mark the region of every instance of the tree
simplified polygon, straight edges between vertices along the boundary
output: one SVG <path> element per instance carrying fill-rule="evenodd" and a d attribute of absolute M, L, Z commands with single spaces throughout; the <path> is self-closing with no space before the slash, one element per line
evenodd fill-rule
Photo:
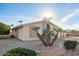
<path fill-rule="evenodd" d="M 0 23 L 0 35 L 6 35 L 10 33 L 11 27 L 10 26 L 5 24 L 1 22 Z"/>
<path fill-rule="evenodd" d="M 32 28 L 36 33 L 38 37 L 45 46 L 52 46 L 56 39 L 57 39 L 58 35 L 58 34 L 57 30 L 52 30 L 50 28 L 50 24 L 48 20 L 52 19 L 51 18 L 47 19 L 48 18 L 44 18 L 43 20 L 47 25 L 46 24 L 47 28 L 45 30 L 44 28 L 41 35 L 38 31 L 40 27 L 36 26 L 32 26 L 34 27 Z M 56 33 L 53 32 L 55 31 Z"/>

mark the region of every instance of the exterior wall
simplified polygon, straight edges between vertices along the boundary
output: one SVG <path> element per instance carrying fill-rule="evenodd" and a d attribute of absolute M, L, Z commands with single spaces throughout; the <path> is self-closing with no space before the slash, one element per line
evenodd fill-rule
<path fill-rule="evenodd" d="M 67 36 L 67 32 L 59 32 L 59 34 L 58 38 L 66 38 Z"/>
<path fill-rule="evenodd" d="M 23 39 L 23 31 L 24 33 L 23 27 L 22 27 L 18 29 L 18 36 L 17 34 L 18 38 L 19 39 L 21 39 L 19 40 Z"/>
<path fill-rule="evenodd" d="M 59 31 L 58 36 L 59 39 L 61 37 L 61 33 Z"/>
<path fill-rule="evenodd" d="M 54 31 L 55 34 L 57 32 L 55 31 L 53 30 L 58 30 L 58 27 L 57 27 L 52 24 L 50 24 L 50 29 Z M 60 38 L 60 32 L 58 35 L 58 38 Z"/>
<path fill-rule="evenodd" d="M 64 32 L 59 32 L 58 34 L 58 38 L 63 38 L 65 36 Z M 54 29 L 58 30 L 60 29 L 52 24 L 50 24 L 50 27 L 52 31 Z"/>
<path fill-rule="evenodd" d="M 32 38 L 30 36 L 30 27 L 35 25 L 40 27 L 39 31 L 41 34 L 42 30 L 42 23 L 35 23 L 37 24 L 32 24 L 26 25 L 21 28 L 19 28 L 18 33 L 18 38 L 22 40 L 22 41 L 33 40 L 38 40 L 38 37 Z"/>
<path fill-rule="evenodd" d="M 30 27 L 32 26 L 36 26 L 40 27 L 39 32 L 41 35 L 43 28 L 43 23 L 42 22 L 38 23 L 28 24 L 16 29 L 15 34 L 15 36 L 19 39 L 23 41 L 32 40 L 39 40 L 39 38 L 37 37 L 30 37 Z M 51 24 L 50 25 L 51 29 L 56 28 L 54 29 L 58 29 L 58 28 Z"/>
<path fill-rule="evenodd" d="M 23 27 L 21 27 L 15 30 L 14 31 L 14 36 L 19 39 L 21 40 L 23 37 Z"/>
<path fill-rule="evenodd" d="M 64 37 L 68 37 L 65 35 L 68 33 L 64 33 Z"/>
<path fill-rule="evenodd" d="M 57 30 L 60 29 L 52 24 L 50 24 L 50 29 L 52 30 L 56 29 Z"/>
<path fill-rule="evenodd" d="M 17 39 L 18 35 L 18 29 L 16 29 L 12 31 L 13 34 Z"/>

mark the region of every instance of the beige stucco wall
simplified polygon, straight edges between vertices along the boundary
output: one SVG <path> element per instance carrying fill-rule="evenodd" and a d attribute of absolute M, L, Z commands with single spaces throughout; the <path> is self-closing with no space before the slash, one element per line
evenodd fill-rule
<path fill-rule="evenodd" d="M 24 33 L 23 27 L 22 27 L 18 29 L 18 36 L 17 34 L 18 38 L 19 39 L 23 39 L 23 33 L 24 35 L 23 31 Z"/>
<path fill-rule="evenodd" d="M 23 27 L 21 27 L 13 31 L 15 37 L 21 40 L 23 37 Z"/>
<path fill-rule="evenodd" d="M 25 25 L 17 29 L 15 33 L 17 34 L 15 36 L 19 39 L 23 41 L 32 40 L 39 40 L 39 38 L 37 37 L 33 38 L 33 36 L 31 39 L 29 32 L 30 32 L 30 28 L 31 26 L 35 26 L 35 25 L 40 27 L 39 32 L 39 33 L 43 33 L 42 32 L 43 25 L 41 21 L 40 23 L 36 23 L 30 24 Z M 54 26 L 52 24 L 50 25 L 51 29 L 55 28 L 59 29 L 58 28 Z"/>
<path fill-rule="evenodd" d="M 50 26 L 50 27 L 52 31 L 54 27 L 56 29 L 58 28 L 53 25 L 51 23 Z"/>
<path fill-rule="evenodd" d="M 17 29 L 16 33 L 18 33 L 17 36 L 17 38 L 23 41 L 32 40 L 38 40 L 38 37 L 32 38 L 30 36 L 29 31 L 30 33 L 30 28 L 31 26 L 35 26 L 35 25 L 40 27 L 39 32 L 42 33 L 42 23 L 36 23 L 34 24 L 29 24 L 19 28 L 20 29 Z M 16 36 L 16 35 L 15 34 L 15 36 Z"/>
<path fill-rule="evenodd" d="M 12 31 L 14 36 L 17 38 L 18 36 L 18 30 L 20 29 L 16 29 Z"/>

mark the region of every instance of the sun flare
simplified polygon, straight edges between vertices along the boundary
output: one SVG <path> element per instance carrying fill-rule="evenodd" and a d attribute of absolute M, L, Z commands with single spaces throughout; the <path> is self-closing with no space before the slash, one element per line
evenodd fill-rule
<path fill-rule="evenodd" d="M 46 18 L 53 17 L 54 16 L 54 12 L 52 10 L 48 9 L 44 9 L 43 11 L 42 9 L 40 13 L 41 17 L 48 17 Z"/>

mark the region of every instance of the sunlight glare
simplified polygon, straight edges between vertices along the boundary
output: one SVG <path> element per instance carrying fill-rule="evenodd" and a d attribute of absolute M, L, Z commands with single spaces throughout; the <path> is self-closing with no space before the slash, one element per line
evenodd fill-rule
<path fill-rule="evenodd" d="M 44 9 L 46 10 L 42 10 L 41 13 L 41 17 L 45 17 L 49 18 L 54 16 L 54 15 L 53 11 L 49 9 Z"/>

